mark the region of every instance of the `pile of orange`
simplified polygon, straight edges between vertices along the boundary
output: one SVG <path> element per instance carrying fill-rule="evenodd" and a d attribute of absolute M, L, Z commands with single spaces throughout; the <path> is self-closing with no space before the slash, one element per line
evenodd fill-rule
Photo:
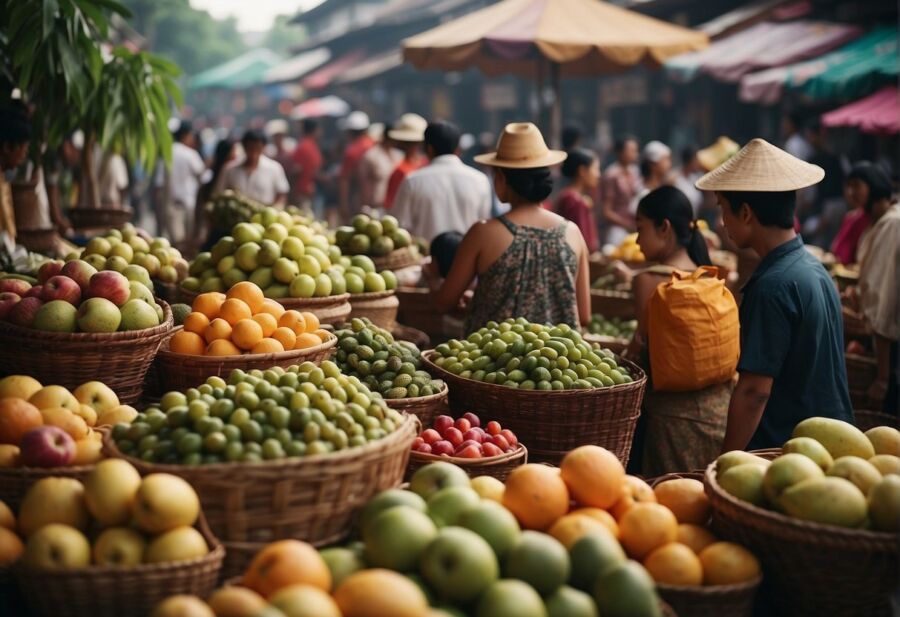
<path fill-rule="evenodd" d="M 184 320 L 183 329 L 175 333 L 170 340 L 169 351 L 189 355 L 228 356 L 247 353 L 254 354 L 272 353 L 311 348 L 327 340 L 331 335 L 319 327 L 319 319 L 312 313 L 286 309 L 279 302 L 264 297 L 262 290 L 252 282 L 239 282 L 225 294 L 218 292 L 209 292 L 198 295 L 193 301 L 192 311 Z"/>

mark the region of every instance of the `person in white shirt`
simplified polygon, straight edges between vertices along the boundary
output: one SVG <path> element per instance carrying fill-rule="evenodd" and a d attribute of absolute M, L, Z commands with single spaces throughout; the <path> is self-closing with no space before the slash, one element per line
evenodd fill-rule
<path fill-rule="evenodd" d="M 181 242 L 190 237 L 196 199 L 202 177 L 206 170 L 206 165 L 195 147 L 195 136 L 190 122 L 182 122 L 174 136 L 171 166 L 165 171 L 163 187 L 164 197 L 161 201 L 162 208 L 157 211 L 158 229 L 173 242 Z"/>
<path fill-rule="evenodd" d="M 465 234 L 472 225 L 478 221 L 491 218 L 493 192 L 490 180 L 481 172 L 464 164 L 458 156 L 460 135 L 459 129 L 448 122 L 438 121 L 429 124 L 425 134 L 425 150 L 430 161 L 429 165 L 410 174 L 401 184 L 396 197 L 392 213 L 411 234 L 423 238 L 429 243 L 442 232 L 454 231 Z"/>
<path fill-rule="evenodd" d="M 806 139 L 803 134 L 804 124 L 803 118 L 798 112 L 793 112 L 784 116 L 782 123 L 783 131 L 786 136 L 786 140 L 784 145 L 784 149 L 795 157 L 808 162 L 815 152 L 813 147 Z"/>
<path fill-rule="evenodd" d="M 290 186 L 282 165 L 262 153 L 266 142 L 264 134 L 254 130 L 248 130 L 241 139 L 245 155 L 243 159 L 227 168 L 223 174 L 221 190 L 231 189 L 265 204 L 282 207 L 286 205 Z"/>
<path fill-rule="evenodd" d="M 357 171 L 360 190 L 360 206 L 380 210 L 384 208 L 389 178 L 403 157 L 402 151 L 396 148 L 389 136 L 390 126 L 381 126 L 381 140 L 366 151 L 363 155 L 357 167 Z"/>
<path fill-rule="evenodd" d="M 703 174 L 703 169 L 697 157 L 697 149 L 693 146 L 687 146 L 682 149 L 681 166 L 675 176 L 674 182 L 674 186 L 683 192 L 691 203 L 693 210 L 695 219 L 698 218 L 704 204 L 704 197 L 703 192 L 696 188 L 695 183 Z"/>
<path fill-rule="evenodd" d="M 98 145 L 94 152 L 94 163 L 98 176 L 98 189 L 101 208 L 110 209 L 125 209 L 128 205 L 128 196 L 129 178 L 127 164 L 121 155 L 113 151 L 104 152 Z"/>

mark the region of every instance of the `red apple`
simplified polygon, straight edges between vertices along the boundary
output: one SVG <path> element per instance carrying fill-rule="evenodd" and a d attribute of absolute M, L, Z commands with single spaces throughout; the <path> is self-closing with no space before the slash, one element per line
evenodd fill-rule
<path fill-rule="evenodd" d="M 516 447 L 519 443 L 517 438 L 511 430 L 507 429 L 503 429 L 500 433 L 507 441 L 511 447 Z"/>
<path fill-rule="evenodd" d="M 497 435 L 501 433 L 502 428 L 499 422 L 495 421 L 490 421 L 486 426 L 486 432 L 491 435 Z"/>
<path fill-rule="evenodd" d="M 81 299 L 81 288 L 75 281 L 68 277 L 63 275 L 58 275 L 51 278 L 44 283 L 41 298 L 45 302 L 49 302 L 55 300 L 63 300 L 77 307 Z"/>
<path fill-rule="evenodd" d="M 502 435 L 495 435 L 491 437 L 491 443 L 499 448 L 503 451 L 508 451 L 511 447 L 507 439 Z"/>
<path fill-rule="evenodd" d="M 472 427 L 480 427 L 481 423 L 480 418 L 475 414 L 470 412 L 466 412 L 461 417 L 469 421 Z"/>
<path fill-rule="evenodd" d="M 504 451 L 500 448 L 492 443 L 484 443 L 482 447 L 484 456 L 487 457 L 497 456 L 503 454 Z"/>
<path fill-rule="evenodd" d="M 454 420 L 451 416 L 445 415 L 440 415 L 434 420 L 433 424 L 433 428 L 439 432 L 439 433 L 444 434 L 445 430 L 450 427 L 454 426 Z"/>
<path fill-rule="evenodd" d="M 440 440 L 441 440 L 441 436 L 436 430 L 432 429 L 427 429 L 420 434 L 424 442 L 428 444 L 432 444 Z"/>
<path fill-rule="evenodd" d="M 95 274 L 90 278 L 88 290 L 89 297 L 101 297 L 111 301 L 117 306 L 121 307 L 128 301 L 131 293 L 129 281 L 125 276 L 118 272 L 110 270 L 105 270 Z"/>
<path fill-rule="evenodd" d="M 471 423 L 467 418 L 462 417 L 457 419 L 455 423 L 455 427 L 464 433 L 472 427 Z"/>
<path fill-rule="evenodd" d="M 0 320 L 5 320 L 14 307 L 21 299 L 19 295 L 13 292 L 2 292 L 0 295 Z"/>
<path fill-rule="evenodd" d="M 464 441 L 463 434 L 460 430 L 454 427 L 449 427 L 443 434 L 443 438 L 448 441 L 456 448 Z"/>
<path fill-rule="evenodd" d="M 53 277 L 60 274 L 65 262 L 58 260 L 51 260 L 44 263 L 39 269 L 37 275 L 38 282 L 42 284 Z"/>
<path fill-rule="evenodd" d="M 97 273 L 97 269 L 86 261 L 78 259 L 67 262 L 61 269 L 60 274 L 67 276 L 75 281 L 80 287 L 83 293 L 87 290 L 91 277 Z"/>
<path fill-rule="evenodd" d="M 411 449 L 415 451 L 416 449 L 417 451 L 419 447 L 424 444 L 424 439 L 420 436 L 419 436 L 414 439 Z"/>
<path fill-rule="evenodd" d="M 480 452 L 482 451 L 482 443 L 472 440 L 466 440 L 461 443 L 456 449 L 457 452 L 473 446 Z"/>
<path fill-rule="evenodd" d="M 442 455 L 449 456 L 453 455 L 454 451 L 454 446 L 448 441 L 444 440 L 440 440 L 431 444 L 432 453 L 436 455 Z"/>
<path fill-rule="evenodd" d="M 51 425 L 46 425 L 28 431 L 22 438 L 20 444 L 20 459 L 25 466 L 36 467 L 56 467 L 68 465 L 74 459 L 76 446 L 72 437 L 62 429 Z"/>
<path fill-rule="evenodd" d="M 31 327 L 37 313 L 39 309 L 43 306 L 43 302 L 38 297 L 25 297 L 13 307 L 8 316 L 8 321 L 17 325 L 24 327 Z"/>
<path fill-rule="evenodd" d="M 483 433 L 480 429 L 476 428 L 472 428 L 464 433 L 462 436 L 462 440 L 465 441 L 471 440 L 479 443 L 483 443 Z"/>
<path fill-rule="evenodd" d="M 30 297 L 40 298 L 43 290 L 42 284 L 33 286 L 22 296 L 23 298 Z"/>
<path fill-rule="evenodd" d="M 432 452 L 432 446 L 428 444 L 424 443 L 417 448 L 417 451 L 422 453 L 431 454 Z"/>
<path fill-rule="evenodd" d="M 474 444 L 457 451 L 455 454 L 456 457 L 465 458 L 481 458 L 482 454 L 481 450 L 477 446 L 477 444 Z"/>
<path fill-rule="evenodd" d="M 12 278 L 0 279 L 0 292 L 11 292 L 23 297 L 28 293 L 32 286 L 31 284 L 23 280 Z"/>

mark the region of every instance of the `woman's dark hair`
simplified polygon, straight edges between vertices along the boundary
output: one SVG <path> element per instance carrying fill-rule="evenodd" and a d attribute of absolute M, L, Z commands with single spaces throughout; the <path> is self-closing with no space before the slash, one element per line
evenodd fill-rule
<path fill-rule="evenodd" d="M 431 146 L 435 156 L 454 154 L 458 148 L 461 136 L 460 130 L 454 124 L 444 121 L 434 121 L 428 124 L 424 136 L 424 143 L 426 147 Z"/>
<path fill-rule="evenodd" d="M 625 148 L 628 142 L 633 142 L 638 143 L 638 139 L 634 136 L 630 135 L 622 135 L 617 138 L 614 143 L 614 152 L 617 154 L 621 153 Z"/>
<path fill-rule="evenodd" d="M 653 162 L 645 158 L 641 158 L 639 165 L 639 170 L 642 178 L 647 179 L 649 178 L 652 172 Z"/>
<path fill-rule="evenodd" d="M 763 191 L 721 191 L 720 195 L 727 200 L 732 212 L 737 214 L 742 204 L 746 203 L 752 211 L 761 225 L 786 229 L 794 228 L 794 218 L 796 206 L 796 191 L 771 192 Z"/>
<path fill-rule="evenodd" d="M 877 165 L 867 161 L 856 163 L 847 176 L 846 181 L 853 179 L 859 180 L 868 186 L 869 190 L 869 198 L 867 202 L 864 206 L 865 211 L 869 212 L 876 201 L 890 198 L 892 194 L 892 189 L 890 179 L 883 169 Z"/>
<path fill-rule="evenodd" d="M 459 246 L 463 239 L 463 234 L 455 231 L 448 231 L 440 234 L 433 239 L 430 245 L 429 252 L 432 258 L 436 262 L 441 277 L 446 278 L 448 275 Z"/>
<path fill-rule="evenodd" d="M 589 150 L 582 148 L 576 148 L 567 152 L 567 158 L 563 163 L 561 169 L 562 175 L 567 178 L 572 179 L 576 178 L 581 167 L 589 167 L 596 160 L 596 156 Z"/>
<path fill-rule="evenodd" d="M 662 186 L 652 191 L 639 201 L 637 213 L 651 221 L 659 228 L 665 220 L 669 221 L 678 244 L 686 249 L 689 256 L 693 262 L 699 266 L 711 265 L 710 259 L 706 242 L 694 219 L 692 206 L 689 200 L 682 191 L 672 186 Z"/>
<path fill-rule="evenodd" d="M 541 167 L 529 169 L 516 169 L 498 168 L 505 178 L 506 182 L 515 193 L 529 203 L 540 203 L 549 196 L 553 189 L 553 181 L 549 167 Z"/>
<path fill-rule="evenodd" d="M 575 124 L 571 124 L 563 127 L 561 135 L 561 143 L 563 150 L 567 151 L 575 148 L 581 140 L 582 134 L 581 127 Z"/>
<path fill-rule="evenodd" d="M 11 105 L 7 107 L 0 108 L 0 144 L 8 144 L 17 146 L 30 140 L 32 127 L 23 106 L 17 105 Z"/>
<path fill-rule="evenodd" d="M 211 166 L 212 178 L 213 183 L 217 180 L 222 170 L 228 162 L 234 146 L 234 139 L 226 138 L 219 141 L 216 146 L 214 152 Z"/>

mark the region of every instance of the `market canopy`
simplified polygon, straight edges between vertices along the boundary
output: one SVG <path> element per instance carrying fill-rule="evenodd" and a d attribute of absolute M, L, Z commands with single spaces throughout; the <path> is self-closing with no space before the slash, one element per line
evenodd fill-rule
<path fill-rule="evenodd" d="M 350 112 L 350 106 L 347 102 L 340 98 L 332 95 L 320 98 L 310 99 L 298 104 L 291 112 L 290 117 L 297 120 L 308 118 L 331 117 L 340 117 L 346 115 Z"/>
<path fill-rule="evenodd" d="M 283 58 L 277 54 L 265 48 L 250 51 L 236 58 L 200 73 L 190 78 L 188 86 L 193 89 L 213 88 L 226 89 L 240 89 L 262 83 L 265 72 L 272 67 L 282 62 Z"/>
<path fill-rule="evenodd" d="M 869 96 L 828 113 L 824 114 L 821 118 L 823 125 L 830 127 L 849 126 L 856 127 L 865 132 L 874 133 L 900 133 L 900 93 L 896 86 L 888 86 Z"/>
<path fill-rule="evenodd" d="M 299 54 L 268 69 L 263 76 L 263 80 L 267 83 L 277 83 L 297 80 L 312 71 L 318 68 L 330 60 L 332 56 L 331 51 L 323 46 Z"/>
<path fill-rule="evenodd" d="M 861 96 L 891 81 L 896 81 L 898 73 L 898 56 L 897 29 L 892 26 L 879 28 L 830 53 L 811 60 L 749 74 L 742 78 L 740 86 L 740 98 L 745 102 L 775 103 L 780 99 L 784 89 L 801 89 L 812 98 L 845 97 L 851 98 Z"/>

